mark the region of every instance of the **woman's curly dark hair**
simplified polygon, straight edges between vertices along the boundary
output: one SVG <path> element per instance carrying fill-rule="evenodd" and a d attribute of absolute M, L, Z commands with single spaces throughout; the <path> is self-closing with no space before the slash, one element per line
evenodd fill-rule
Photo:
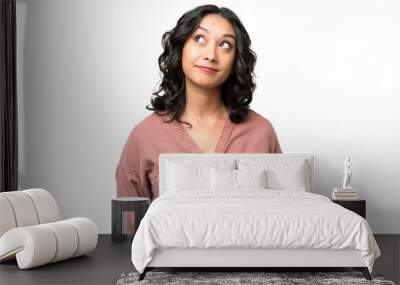
<path fill-rule="evenodd" d="M 175 119 L 179 122 L 191 125 L 190 123 L 180 121 L 180 117 L 186 103 L 185 86 L 185 77 L 182 67 L 182 55 L 183 47 L 187 39 L 198 27 L 202 18 L 206 15 L 211 13 L 220 15 L 229 21 L 234 28 L 236 36 L 236 42 L 235 61 L 232 68 L 232 72 L 222 86 L 221 91 L 221 98 L 229 113 L 230 120 L 235 123 L 240 123 L 245 120 L 249 111 L 249 105 L 252 100 L 252 95 L 256 85 L 253 80 L 254 74 L 254 68 L 257 57 L 255 53 L 250 49 L 251 41 L 248 33 L 235 13 L 226 7 L 219 8 L 214 5 L 204 5 L 195 8 L 185 13 L 178 21 L 176 26 L 172 30 L 165 33 L 162 38 L 163 53 L 158 58 L 159 67 L 162 74 L 162 80 L 158 90 L 153 93 L 156 96 L 150 101 L 153 108 L 146 106 L 146 109 L 154 111 L 158 115 L 165 115 L 165 112 L 173 118 L 168 123 Z"/>

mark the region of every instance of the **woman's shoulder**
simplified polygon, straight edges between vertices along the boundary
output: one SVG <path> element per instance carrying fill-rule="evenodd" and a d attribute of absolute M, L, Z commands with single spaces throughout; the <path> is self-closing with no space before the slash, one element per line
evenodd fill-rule
<path fill-rule="evenodd" d="M 263 140 L 267 137 L 272 146 L 269 151 L 272 152 L 279 152 L 280 146 L 276 146 L 279 145 L 275 129 L 269 119 L 258 113 L 253 110 L 250 110 L 247 118 L 244 122 L 242 127 L 237 127 L 240 129 L 238 133 L 247 134 L 251 134 L 253 138 L 259 138 Z"/>
<path fill-rule="evenodd" d="M 162 115 L 158 115 L 154 112 L 152 112 L 152 113 L 141 120 L 134 126 L 130 134 L 138 138 L 142 137 L 146 137 L 152 134 L 156 133 L 162 129 L 163 120 L 165 120 L 166 116 Z"/>
<path fill-rule="evenodd" d="M 262 115 L 251 109 L 249 109 L 249 112 L 247 117 L 244 123 L 242 123 L 252 128 L 256 127 L 259 128 L 265 129 L 265 128 L 269 129 L 273 128 L 272 124 L 269 119 L 268 119 Z"/>

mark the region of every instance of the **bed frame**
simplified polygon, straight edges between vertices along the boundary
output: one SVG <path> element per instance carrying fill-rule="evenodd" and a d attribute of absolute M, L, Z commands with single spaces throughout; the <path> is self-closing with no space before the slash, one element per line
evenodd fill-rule
<path fill-rule="evenodd" d="M 372 279 L 364 260 L 362 259 L 360 250 L 301 249 L 274 249 L 234 248 L 169 248 L 167 249 L 156 249 L 153 258 L 147 265 L 143 272 L 139 276 L 139 280 L 143 280 L 147 272 L 159 268 L 205 268 L 210 269 L 225 268 L 229 268 L 234 271 L 245 271 L 256 268 L 260 269 L 281 268 L 338 268 L 349 267 L 362 272 L 367 281 Z M 309 163 L 310 192 L 314 192 L 315 169 L 314 164 L 314 155 L 311 153 L 291 153 L 277 154 L 255 153 L 233 153 L 229 154 L 223 153 L 208 153 L 204 154 L 182 153 L 159 154 L 159 187 L 160 195 L 166 191 L 165 187 L 167 179 L 166 171 L 169 161 L 187 159 L 201 159 L 208 160 L 218 158 L 273 158 L 292 158 L 307 159 Z"/>

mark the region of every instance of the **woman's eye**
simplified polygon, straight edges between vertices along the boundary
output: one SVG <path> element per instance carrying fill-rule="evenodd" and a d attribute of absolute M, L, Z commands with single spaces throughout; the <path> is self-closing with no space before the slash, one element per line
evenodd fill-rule
<path fill-rule="evenodd" d="M 204 37 L 201 35 L 195 35 L 194 40 L 198 42 L 200 42 L 199 39 L 202 38 L 203 38 L 203 42 L 204 41 Z M 230 43 L 226 41 L 225 41 L 221 43 L 221 45 L 224 44 L 228 45 L 226 47 L 226 48 L 230 48 L 232 47 Z"/>
<path fill-rule="evenodd" d="M 227 48 L 231 48 L 231 47 L 230 43 L 226 42 L 221 43 L 224 44 L 224 43 L 227 44 Z"/>
<path fill-rule="evenodd" d="M 195 41 L 198 41 L 199 38 L 203 38 L 203 36 L 201 35 L 197 35 L 194 37 Z"/>

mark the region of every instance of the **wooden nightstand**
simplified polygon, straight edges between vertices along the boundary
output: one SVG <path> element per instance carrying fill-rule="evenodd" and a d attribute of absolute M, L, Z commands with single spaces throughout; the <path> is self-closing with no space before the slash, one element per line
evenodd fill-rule
<path fill-rule="evenodd" d="M 344 207 L 345 208 L 350 210 L 356 213 L 364 218 L 366 218 L 366 200 L 332 200 L 333 202 L 338 204 Z"/>

